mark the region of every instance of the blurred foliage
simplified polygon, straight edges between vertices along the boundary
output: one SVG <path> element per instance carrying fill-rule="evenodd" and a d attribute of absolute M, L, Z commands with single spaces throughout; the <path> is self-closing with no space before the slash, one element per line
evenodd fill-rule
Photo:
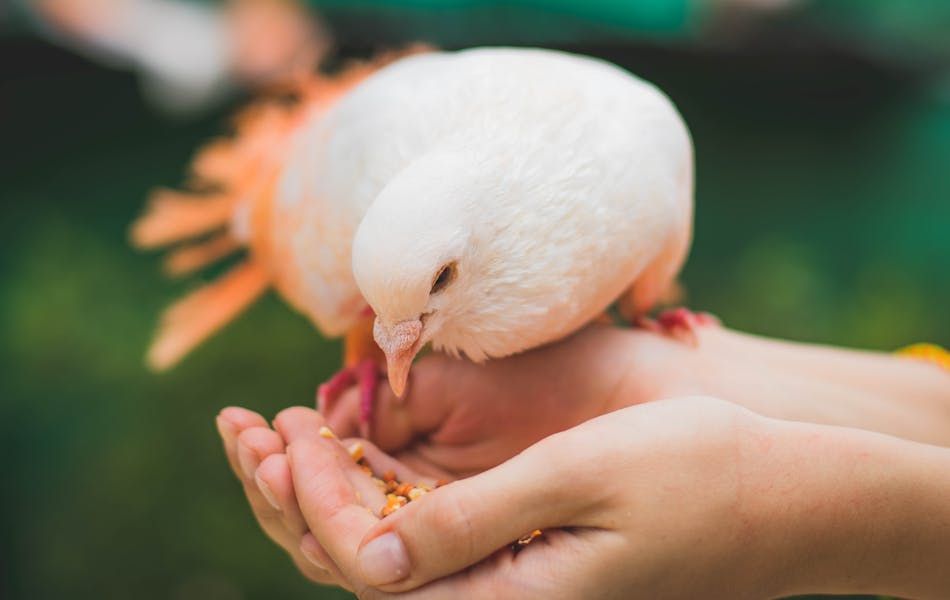
<path fill-rule="evenodd" d="M 145 371 L 141 358 L 161 307 L 198 282 L 169 283 L 161 277 L 156 256 L 132 253 L 125 241 L 126 228 L 150 186 L 177 184 L 194 146 L 221 129 L 226 109 L 197 122 L 169 122 L 150 113 L 140 102 L 132 76 L 104 70 L 29 39 L 8 36 L 0 46 L 0 136 L 6 151 L 0 170 L 0 449 L 9 458 L 0 505 L 0 596 L 27 598 L 332 598 L 346 595 L 313 588 L 257 529 L 221 454 L 212 418 L 225 405 L 240 404 L 270 415 L 291 404 L 311 404 L 315 385 L 337 368 L 339 345 L 321 340 L 309 323 L 271 296 L 171 372 L 158 377 Z M 915 341 L 950 342 L 950 98 L 933 83 L 840 55 L 745 52 L 706 53 L 631 45 L 572 48 L 608 57 L 657 82 L 679 104 L 695 138 L 698 165 L 696 242 L 684 277 L 692 307 L 716 312 L 728 325 L 770 336 L 887 350 Z"/>

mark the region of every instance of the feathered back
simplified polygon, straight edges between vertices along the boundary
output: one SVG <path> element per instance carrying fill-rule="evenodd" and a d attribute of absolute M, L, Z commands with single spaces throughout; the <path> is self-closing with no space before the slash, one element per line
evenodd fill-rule
<path fill-rule="evenodd" d="M 381 68 L 405 56 L 428 51 L 428 47 L 416 45 L 401 51 L 383 53 L 370 61 L 353 62 L 334 75 L 313 74 L 273 88 L 268 95 L 239 112 L 232 120 L 231 134 L 211 141 L 196 153 L 184 191 L 160 189 L 153 192 L 145 212 L 131 225 L 130 240 L 136 248 L 151 249 L 173 246 L 164 263 L 167 275 L 185 276 L 247 247 L 249 256 L 220 278 L 188 294 L 165 311 L 155 338 L 148 352 L 147 364 L 159 371 L 176 364 L 183 356 L 246 309 L 273 284 L 280 286 L 270 222 L 278 178 L 291 150 L 291 139 L 304 124 L 318 118 L 361 81 Z"/>

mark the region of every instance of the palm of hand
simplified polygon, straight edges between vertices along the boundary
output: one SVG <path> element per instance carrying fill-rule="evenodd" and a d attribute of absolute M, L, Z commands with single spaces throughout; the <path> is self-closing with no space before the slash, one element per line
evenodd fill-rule
<path fill-rule="evenodd" d="M 495 467 L 546 437 L 607 412 L 671 394 L 669 383 L 682 379 L 683 346 L 649 333 L 593 326 L 560 343 L 481 366 L 432 355 L 416 365 L 408 401 L 402 402 L 385 393 L 378 400 L 373 437 L 383 452 L 367 445 L 368 457 L 387 464 L 373 464 L 375 471 L 395 470 L 403 481 L 421 481 L 425 478 L 457 479 Z M 283 453 L 292 429 L 301 437 L 313 437 L 323 420 L 311 411 L 278 417 L 285 427 L 272 431 L 261 416 L 234 407 L 223 412 L 219 422 L 229 460 L 244 487 L 258 521 L 270 537 L 289 552 L 300 569 L 314 581 L 350 586 L 340 570 L 315 567 L 310 562 L 331 561 L 314 537 L 306 534 L 308 527 L 298 506 L 288 461 Z M 326 417 L 326 423 L 343 438 L 358 435 L 358 394 L 349 392 Z M 560 531 L 561 542 L 576 543 L 576 538 Z M 532 556 L 543 563 L 546 552 L 532 552 Z M 370 483 L 365 501 L 376 491 Z M 489 569 L 494 559 L 477 568 Z M 546 543 L 557 543 L 552 534 Z"/>
<path fill-rule="evenodd" d="M 647 401 L 663 385 L 657 362 L 667 363 L 670 352 L 680 348 L 662 337 L 642 332 L 632 332 L 606 327 L 592 327 L 562 342 L 521 355 L 480 365 L 436 355 L 430 356 L 415 366 L 408 400 L 399 401 L 385 389 L 378 400 L 372 440 L 384 451 L 420 475 L 448 479 L 466 477 L 498 465 L 542 439 L 617 408 Z M 342 437 L 357 436 L 356 406 L 359 399 L 353 390 L 325 416 L 329 425 Z M 641 384 L 650 381 L 650 390 Z"/>
<path fill-rule="evenodd" d="M 731 404 L 706 398 L 684 398 L 620 410 L 546 438 L 488 473 L 454 483 L 384 520 L 364 517 L 361 526 L 316 532 L 321 543 L 336 543 L 342 538 L 349 549 L 388 531 L 397 531 L 416 559 L 411 577 L 381 588 L 390 593 L 425 586 L 421 597 L 487 597 L 501 590 L 517 590 L 518 597 L 597 597 L 604 589 L 621 590 L 630 586 L 655 592 L 654 597 L 688 597 L 696 589 L 714 589 L 717 582 L 704 576 L 721 572 L 717 567 L 689 579 L 677 575 L 686 555 L 705 565 L 737 560 L 735 540 L 721 532 L 739 529 L 741 519 L 734 506 L 739 478 L 724 465 L 737 455 L 739 439 L 761 436 L 763 420 Z M 335 478 L 306 470 L 306 463 L 326 464 L 330 456 L 343 451 L 326 444 L 295 453 L 294 462 L 304 477 L 321 477 L 319 489 L 333 485 L 352 490 L 339 505 L 306 495 L 299 497 L 320 524 L 320 515 L 345 509 L 346 503 L 364 503 L 371 485 L 357 481 L 363 476 L 353 465 Z M 545 536 L 520 554 L 496 550 L 534 528 L 545 530 Z M 351 581 L 360 588 L 360 571 L 351 569 Z M 699 503 L 693 493 L 697 487 L 705 490 Z M 695 539 L 713 540 L 696 546 Z M 377 592 L 363 587 L 373 598 Z"/>

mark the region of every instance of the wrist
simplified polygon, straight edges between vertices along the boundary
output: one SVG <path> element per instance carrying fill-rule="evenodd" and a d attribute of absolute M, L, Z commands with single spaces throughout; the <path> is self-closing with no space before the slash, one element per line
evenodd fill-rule
<path fill-rule="evenodd" d="M 950 539 L 950 510 L 945 499 L 950 496 L 950 461 L 945 450 L 858 430 L 791 423 L 776 423 L 777 448 L 769 469 L 773 473 L 766 492 L 760 495 L 759 515 L 770 523 L 766 527 L 775 557 L 773 578 L 776 596 L 812 593 L 872 593 L 924 597 L 950 583 L 932 581 L 941 574 L 940 557 L 946 556 Z"/>
<path fill-rule="evenodd" d="M 754 411 L 774 418 L 865 429 L 931 444 L 950 446 L 950 374 L 929 364 L 879 353 L 846 350 L 767 339 L 718 328 L 703 330 L 701 344 L 695 355 L 692 377 L 700 383 L 698 392 L 728 399 Z"/>

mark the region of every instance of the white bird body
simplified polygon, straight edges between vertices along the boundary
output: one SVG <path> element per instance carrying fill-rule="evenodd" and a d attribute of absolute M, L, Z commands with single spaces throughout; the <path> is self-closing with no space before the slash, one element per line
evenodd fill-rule
<path fill-rule="evenodd" d="M 483 48 L 450 53 L 436 52 L 412 55 L 385 66 L 350 88 L 330 105 L 303 112 L 275 152 L 272 190 L 243 195 L 236 201 L 230 234 L 249 245 L 267 280 L 330 337 L 353 330 L 372 306 L 384 330 L 413 319 L 426 324 L 420 342 L 476 361 L 509 355 L 564 337 L 596 317 L 627 291 L 636 311 L 648 310 L 674 281 L 687 253 L 691 234 L 693 182 L 692 147 L 686 127 L 670 101 L 654 87 L 612 64 L 590 58 L 539 49 Z M 458 278 L 444 294 L 435 294 L 433 269 L 448 260 Z M 191 346 L 178 342 L 162 355 L 174 360 Z"/>
<path fill-rule="evenodd" d="M 472 275 L 472 295 L 493 297 L 490 313 L 470 314 L 463 326 L 443 329 L 431 340 L 436 348 L 478 359 L 508 355 L 563 337 L 600 314 L 652 266 L 657 270 L 648 302 L 675 278 L 689 243 L 692 207 L 692 150 L 687 130 L 669 100 L 651 85 L 604 61 L 546 50 L 493 48 L 449 53 L 428 53 L 405 58 L 368 77 L 326 112 L 316 116 L 296 134 L 274 203 L 273 237 L 293 263 L 279 267 L 299 277 L 298 294 L 291 300 L 327 334 L 338 335 L 353 325 L 366 306 L 351 269 L 351 251 L 357 228 L 383 190 L 401 176 L 429 178 L 433 185 L 468 185 L 466 174 L 474 163 L 494 163 L 490 171 L 504 176 L 470 183 L 481 193 L 462 200 L 470 225 L 471 247 L 488 246 L 479 240 L 504 240 L 491 262 L 495 277 Z M 395 248 L 379 248 L 379 256 L 398 278 L 400 263 L 412 263 L 413 256 L 400 256 Z M 500 267 L 510 256 L 531 256 L 530 268 L 506 272 Z M 427 235 L 423 213 L 404 234 L 414 240 Z M 286 235 L 286 222 L 297 222 L 292 235 Z M 430 208 L 424 201 L 406 211 Z"/>

